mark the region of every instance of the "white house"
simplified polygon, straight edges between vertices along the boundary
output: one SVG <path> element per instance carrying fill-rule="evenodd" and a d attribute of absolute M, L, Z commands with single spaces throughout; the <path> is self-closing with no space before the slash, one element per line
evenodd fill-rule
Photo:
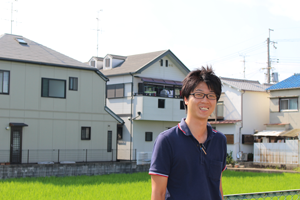
<path fill-rule="evenodd" d="M 257 81 L 220 77 L 223 85 L 222 92 L 217 108 L 210 118 L 210 124 L 215 128 L 225 134 L 227 138 L 227 152 L 233 151 L 234 159 L 238 159 L 247 160 L 247 153 L 253 153 L 253 135 L 256 130 L 264 130 L 264 124 L 268 123 L 269 119 L 269 93 L 265 89 L 269 87 L 269 84 L 261 84 Z"/>
<path fill-rule="evenodd" d="M 92 58 L 89 62 L 89 64 L 99 68 L 102 73 L 109 78 L 107 85 L 107 106 L 119 116 L 120 116 L 126 124 L 118 127 L 118 159 L 127 159 L 132 160 L 137 158 L 135 156 L 141 152 L 152 152 L 153 144 L 158 134 L 171 127 L 175 126 L 182 118 L 186 116 L 183 104 L 183 100 L 180 96 L 182 81 L 189 72 L 189 69 L 169 50 L 160 51 L 128 56 L 121 56 L 108 54 L 103 58 Z"/>
<path fill-rule="evenodd" d="M 28 163 L 74 161 L 80 162 L 93 161 L 109 161 L 116 160 L 116 152 L 117 124 L 122 124 L 123 120 L 107 107 L 105 98 L 107 77 L 102 74 L 98 69 L 82 63 L 26 38 L 18 35 L 5 34 L 0 36 L 0 159 L 0 163 Z"/>

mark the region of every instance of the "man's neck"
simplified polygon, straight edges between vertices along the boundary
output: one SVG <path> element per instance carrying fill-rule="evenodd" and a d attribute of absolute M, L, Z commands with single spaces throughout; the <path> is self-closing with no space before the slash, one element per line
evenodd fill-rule
<path fill-rule="evenodd" d="M 207 137 L 207 119 L 199 120 L 201 119 L 189 118 L 188 115 L 185 121 L 189 128 L 193 136 L 197 139 L 199 143 L 204 143 L 206 141 Z"/>

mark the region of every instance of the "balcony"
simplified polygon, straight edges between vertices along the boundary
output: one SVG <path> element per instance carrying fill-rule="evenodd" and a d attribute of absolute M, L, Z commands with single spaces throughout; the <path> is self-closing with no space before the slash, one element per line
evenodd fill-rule
<path fill-rule="evenodd" d="M 183 100 L 179 98 L 156 96 L 153 95 L 149 96 L 135 96 L 134 99 L 134 115 L 138 114 L 137 113 L 137 112 L 141 112 L 141 116 L 135 119 L 138 120 L 143 120 L 164 121 L 177 121 L 179 122 L 182 118 L 186 116 L 185 110 L 183 104 Z M 137 116 L 132 116 L 135 117 Z"/>

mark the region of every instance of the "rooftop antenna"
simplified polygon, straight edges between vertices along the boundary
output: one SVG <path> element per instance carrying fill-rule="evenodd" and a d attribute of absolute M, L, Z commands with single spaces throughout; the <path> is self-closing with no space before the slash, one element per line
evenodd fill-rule
<path fill-rule="evenodd" d="M 242 56 L 244 59 L 242 62 L 244 62 L 244 71 L 243 69 L 244 78 L 245 80 L 245 65 L 246 61 L 245 60 L 246 55 L 245 54 L 243 55 L 239 55 Z"/>
<path fill-rule="evenodd" d="M 11 21 L 10 19 L 11 23 L 11 35 L 12 33 L 12 28 L 14 20 L 13 19 L 13 12 L 18 10 L 13 10 L 13 5 L 14 1 L 18 1 L 16 0 L 15 0 L 11 2 Z"/>
<path fill-rule="evenodd" d="M 98 56 L 98 49 L 99 43 L 98 45 L 99 35 L 99 30 L 100 32 L 99 25 L 100 17 L 99 16 L 100 12 L 104 10 L 101 9 L 97 11 L 98 16 L 97 16 L 96 20 L 97 18 L 97 31 L 96 29 L 97 33 L 97 58 Z"/>

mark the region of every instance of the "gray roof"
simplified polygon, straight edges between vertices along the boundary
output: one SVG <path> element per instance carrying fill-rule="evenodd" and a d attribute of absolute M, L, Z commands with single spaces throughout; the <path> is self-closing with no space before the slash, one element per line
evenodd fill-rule
<path fill-rule="evenodd" d="M 9 34 L 4 34 L 0 36 L 0 60 L 4 60 L 35 63 L 38 64 L 62 66 L 70 67 L 91 68 L 90 66 L 86 64 L 69 57 L 40 44 L 26 38 L 22 36 Z M 28 44 L 20 44 L 15 38 L 21 38 Z"/>
<path fill-rule="evenodd" d="M 164 51 L 159 51 L 141 54 L 126 56 L 127 57 L 125 61 L 119 66 L 108 70 L 104 70 L 102 69 L 100 70 L 104 75 L 109 76 L 119 75 L 123 74 L 138 73 L 150 66 L 155 62 L 156 62 L 163 57 L 167 55 L 171 56 L 174 59 L 181 65 L 182 69 L 188 73 L 189 69 L 169 50 L 162 50 Z M 112 54 L 107 54 L 110 55 Z"/>
<path fill-rule="evenodd" d="M 230 78 L 220 77 L 221 80 L 223 84 L 228 85 L 241 90 L 252 91 L 258 91 L 265 92 L 268 87 L 270 87 L 271 84 L 260 84 L 259 81 L 248 80 L 242 79 L 238 79 Z"/>

